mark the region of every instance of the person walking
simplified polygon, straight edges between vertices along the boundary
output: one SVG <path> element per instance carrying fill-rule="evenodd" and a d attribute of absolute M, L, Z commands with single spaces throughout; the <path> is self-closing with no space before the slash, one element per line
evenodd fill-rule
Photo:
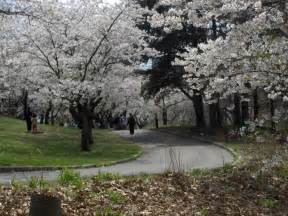
<path fill-rule="evenodd" d="M 132 114 L 130 112 L 130 115 L 128 119 L 128 124 L 130 132 L 130 135 L 134 135 L 134 130 L 136 122 Z"/>

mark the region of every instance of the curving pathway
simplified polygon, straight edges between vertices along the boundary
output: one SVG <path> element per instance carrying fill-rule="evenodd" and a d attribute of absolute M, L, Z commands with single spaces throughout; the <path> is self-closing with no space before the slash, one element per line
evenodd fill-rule
<path fill-rule="evenodd" d="M 124 175 L 135 175 L 145 173 L 152 174 L 165 172 L 168 169 L 179 169 L 190 170 L 194 168 L 214 168 L 223 166 L 225 163 L 229 163 L 233 161 L 233 156 L 226 150 L 220 147 L 191 138 L 186 138 L 177 136 L 170 134 L 147 130 L 137 130 L 134 136 L 129 135 L 128 131 L 117 131 L 113 132 L 123 137 L 128 138 L 141 145 L 143 149 L 143 154 L 138 159 L 131 161 L 106 167 L 78 169 L 75 170 L 84 177 L 95 176 L 99 172 L 107 172 Z M 22 181 L 26 181 L 33 176 L 44 177 L 48 180 L 56 180 L 60 172 L 61 171 L 33 171 L 30 172 L 0 173 L 0 183 L 5 184 L 10 183 L 11 179 L 14 179 Z"/>

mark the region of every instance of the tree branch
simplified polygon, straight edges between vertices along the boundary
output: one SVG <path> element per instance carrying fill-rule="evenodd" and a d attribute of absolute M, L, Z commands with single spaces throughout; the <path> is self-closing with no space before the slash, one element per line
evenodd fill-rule
<path fill-rule="evenodd" d="M 114 19 L 108 28 L 105 35 L 102 38 L 99 42 L 90 56 L 86 64 L 85 64 L 83 77 L 82 77 L 81 81 L 84 82 L 86 78 L 89 67 L 91 64 L 93 59 L 101 47 L 103 43 L 106 39 L 107 35 L 111 30 L 112 28 L 123 13 L 124 11 L 123 9 Z"/>

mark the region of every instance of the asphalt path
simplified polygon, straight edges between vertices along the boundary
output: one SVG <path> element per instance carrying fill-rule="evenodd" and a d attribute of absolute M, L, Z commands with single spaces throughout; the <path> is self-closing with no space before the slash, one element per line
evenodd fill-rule
<path fill-rule="evenodd" d="M 135 160 L 105 167 L 78 169 L 74 170 L 80 173 L 81 176 L 86 177 L 96 176 L 100 172 L 106 172 L 123 175 L 153 174 L 162 173 L 168 170 L 172 170 L 176 171 L 183 170 L 188 171 L 197 168 L 215 168 L 223 166 L 225 164 L 233 161 L 233 157 L 230 152 L 218 146 L 191 138 L 180 137 L 172 134 L 148 130 L 137 130 L 134 136 L 131 136 L 128 131 L 115 131 L 115 133 L 125 138 L 130 139 L 141 146 L 143 150 L 143 154 Z M 0 183 L 5 184 L 9 184 L 12 179 L 20 181 L 28 181 L 33 176 L 39 177 L 43 176 L 46 180 L 56 180 L 59 175 L 60 171 L 31 171 L 27 172 L 0 173 Z"/>

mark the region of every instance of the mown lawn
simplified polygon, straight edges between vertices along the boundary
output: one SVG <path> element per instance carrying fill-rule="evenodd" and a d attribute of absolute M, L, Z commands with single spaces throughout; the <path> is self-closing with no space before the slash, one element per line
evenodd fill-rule
<path fill-rule="evenodd" d="M 139 146 L 125 139 L 121 138 L 114 134 L 109 130 L 94 130 L 93 133 L 95 143 L 92 147 L 92 151 L 88 153 L 84 153 L 80 151 L 80 130 L 71 128 L 64 128 L 40 125 L 40 129 L 44 133 L 36 134 L 27 133 L 26 130 L 24 121 L 14 119 L 0 116 L 0 166 L 61 166 L 84 165 L 96 165 L 98 166 L 110 164 L 117 161 L 130 158 L 140 153 L 141 149 Z"/>

